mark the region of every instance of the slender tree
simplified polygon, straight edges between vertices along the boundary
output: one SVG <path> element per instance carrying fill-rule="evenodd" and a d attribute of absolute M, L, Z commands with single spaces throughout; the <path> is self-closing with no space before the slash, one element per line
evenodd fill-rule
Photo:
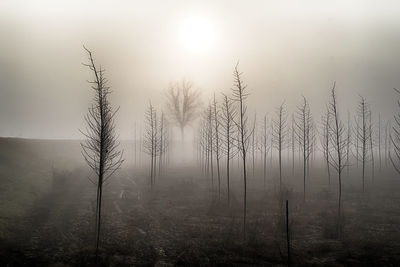
<path fill-rule="evenodd" d="M 375 165 L 374 150 L 374 146 L 375 146 L 373 138 L 373 132 L 372 117 L 372 113 L 370 108 L 369 110 L 369 115 L 368 113 L 369 121 L 369 127 L 368 131 L 369 135 L 369 143 L 370 149 L 371 161 L 372 181 L 374 181 L 375 173 Z"/>
<path fill-rule="evenodd" d="M 274 145 L 277 150 L 278 154 L 279 176 L 279 191 L 282 192 L 282 152 L 286 145 L 286 141 L 287 141 L 285 138 L 287 134 L 287 114 L 285 106 L 285 102 L 283 102 L 277 110 L 276 112 L 277 118 L 273 121 L 274 129 Z"/>
<path fill-rule="evenodd" d="M 296 135 L 300 144 L 301 144 L 303 163 L 303 199 L 305 202 L 306 196 L 306 177 L 308 173 L 308 164 L 312 150 L 312 142 L 311 144 L 312 136 L 312 128 L 313 126 L 311 114 L 309 106 L 307 99 L 303 95 L 303 103 L 298 107 L 297 114 L 297 120 L 295 121 L 297 132 L 296 130 Z"/>
<path fill-rule="evenodd" d="M 326 113 L 322 118 L 322 134 L 321 145 L 324 157 L 326 164 L 327 173 L 328 177 L 328 183 L 330 186 L 331 182 L 330 162 L 330 160 L 329 162 L 330 156 L 329 157 L 330 148 L 329 129 L 330 118 L 330 114 L 328 109 Z"/>
<path fill-rule="evenodd" d="M 257 115 L 255 112 L 254 117 L 251 138 L 252 157 L 252 176 L 254 179 L 255 175 L 255 156 L 256 158 L 255 152 L 257 144 L 256 143 L 256 127 Z"/>
<path fill-rule="evenodd" d="M 96 66 L 91 50 L 84 48 L 88 55 L 89 63 L 84 65 L 89 68 L 93 75 L 93 80 L 89 82 L 94 92 L 92 103 L 85 118 L 87 126 L 85 132 L 80 131 L 87 139 L 81 143 L 82 154 L 86 162 L 96 175 L 96 180 L 90 181 L 97 186 L 96 215 L 95 229 L 96 235 L 96 241 L 95 245 L 96 251 L 96 262 L 97 262 L 101 229 L 102 202 L 103 186 L 106 181 L 111 177 L 114 172 L 118 170 L 123 162 L 123 151 L 119 149 L 119 144 L 115 130 L 115 125 L 114 118 L 118 109 L 113 109 L 109 100 L 109 96 L 111 92 L 110 88 L 107 84 L 107 80 L 104 75 L 105 69 Z"/>
<path fill-rule="evenodd" d="M 366 165 L 369 159 L 370 154 L 369 145 L 369 139 L 370 137 L 368 121 L 369 111 L 369 107 L 364 98 L 360 95 L 360 101 L 358 105 L 357 112 L 357 119 L 355 120 L 356 124 L 355 131 L 355 137 L 358 141 L 359 145 L 359 150 L 355 152 L 357 153 L 357 157 L 360 161 L 362 168 L 362 185 L 363 193 L 365 190 L 365 171 Z"/>
<path fill-rule="evenodd" d="M 336 86 L 336 81 L 332 87 L 331 94 L 331 100 L 328 106 L 330 120 L 329 125 L 329 137 L 331 150 L 329 151 L 330 159 L 331 166 L 336 170 L 338 177 L 338 225 L 337 223 L 338 236 L 340 233 L 341 220 L 342 190 L 342 172 L 345 166 L 345 158 L 346 140 L 345 135 L 346 129 L 341 120 L 339 115 L 337 98 L 335 90 Z"/>
<path fill-rule="evenodd" d="M 208 146 L 209 152 L 210 170 L 211 176 L 212 192 L 214 192 L 214 174 L 213 157 L 214 151 L 213 146 L 214 138 L 213 131 L 214 133 L 213 126 L 213 116 L 212 105 L 210 104 L 209 103 L 207 115 L 208 125 L 207 130 L 208 128 Z"/>
<path fill-rule="evenodd" d="M 267 155 L 270 149 L 268 135 L 269 135 L 268 131 L 267 116 L 265 115 L 263 120 L 263 124 L 261 136 L 261 140 L 260 149 L 262 153 L 263 167 L 263 178 L 264 190 L 266 186 L 267 166 Z"/>
<path fill-rule="evenodd" d="M 346 149 L 346 162 L 347 176 L 349 177 L 350 159 L 349 155 L 350 155 L 351 134 L 351 123 L 350 112 L 348 112 L 347 123 L 347 132 Z"/>
<path fill-rule="evenodd" d="M 243 184 L 244 188 L 243 201 L 243 238 L 246 239 L 246 224 L 247 202 L 247 178 L 246 161 L 247 151 L 249 144 L 249 140 L 251 133 L 248 129 L 248 124 L 247 109 L 246 100 L 248 95 L 247 90 L 247 86 L 243 82 L 242 77 L 242 73 L 238 69 L 238 64 L 237 64 L 233 73 L 234 77 L 234 87 L 232 90 L 233 95 L 233 99 L 238 105 L 238 117 L 235 123 L 237 126 L 239 134 L 239 139 L 240 143 L 238 147 L 242 161 L 243 173 Z"/>
<path fill-rule="evenodd" d="M 233 101 L 223 94 L 223 100 L 221 108 L 222 135 L 222 139 L 223 143 L 222 147 L 226 157 L 226 169 L 227 187 L 227 191 L 228 205 L 230 205 L 230 160 L 234 157 L 235 153 L 233 152 L 234 142 L 234 136 L 235 130 L 234 125 L 234 121 L 236 118 L 236 111 L 233 105 Z"/>
<path fill-rule="evenodd" d="M 213 104 L 212 106 L 213 110 L 213 114 L 214 134 L 214 140 L 215 144 L 214 146 L 216 161 L 217 167 L 216 165 L 217 170 L 218 188 L 218 198 L 220 201 L 221 193 L 221 185 L 220 164 L 220 159 L 221 155 L 220 148 L 220 111 L 215 97 L 215 93 L 214 92 Z"/>
<path fill-rule="evenodd" d="M 292 159 L 292 174 L 294 177 L 295 167 L 295 140 L 296 142 L 295 133 L 295 119 L 294 114 L 292 114 L 291 125 L 291 141 Z"/>
<path fill-rule="evenodd" d="M 146 122 L 144 141 L 143 148 L 144 146 L 145 151 L 150 157 L 150 182 L 151 188 L 153 188 L 155 181 L 155 171 L 156 165 L 155 161 L 157 154 L 157 133 L 156 129 L 157 125 L 156 120 L 156 111 L 150 101 L 149 104 L 145 117 L 145 124 Z"/>
<path fill-rule="evenodd" d="M 164 161 L 164 156 L 167 149 L 168 139 L 168 135 L 167 124 L 165 119 L 164 112 L 163 113 L 162 111 L 160 120 L 159 139 L 159 144 L 160 142 L 159 149 L 159 158 L 158 165 L 159 163 L 158 172 L 160 176 L 162 169 L 162 168 Z"/>

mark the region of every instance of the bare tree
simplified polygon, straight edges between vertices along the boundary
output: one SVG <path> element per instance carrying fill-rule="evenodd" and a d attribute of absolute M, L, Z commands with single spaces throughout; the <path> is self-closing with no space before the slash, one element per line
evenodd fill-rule
<path fill-rule="evenodd" d="M 214 125 L 213 120 L 214 118 L 213 105 L 209 104 L 206 109 L 204 109 L 202 114 L 202 118 L 200 122 L 200 147 L 203 151 L 204 163 L 204 169 L 207 176 L 211 178 L 211 189 L 213 192 L 214 186 L 214 172 L 213 167 L 214 155 L 213 157 L 215 151 L 214 146 Z"/>
<path fill-rule="evenodd" d="M 347 125 L 347 132 L 346 149 L 346 162 L 347 176 L 349 177 L 350 159 L 349 155 L 350 155 L 351 134 L 351 122 L 350 113 L 348 110 Z"/>
<path fill-rule="evenodd" d="M 97 186 L 96 215 L 95 229 L 96 231 L 96 260 L 97 262 L 99 246 L 102 208 L 102 201 L 103 185 L 112 175 L 117 170 L 118 170 L 123 162 L 123 152 L 119 148 L 119 144 L 115 130 L 115 125 L 114 118 L 118 109 L 113 109 L 109 100 L 109 96 L 111 92 L 110 88 L 107 84 L 107 80 L 104 75 L 105 70 L 95 65 L 94 59 L 90 50 L 84 47 L 89 59 L 89 64 L 83 64 L 89 68 L 93 75 L 93 80 L 89 82 L 94 91 L 93 102 L 85 118 L 87 126 L 86 131 L 81 133 L 86 137 L 85 141 L 81 143 L 82 154 L 86 162 L 96 175 L 96 180 L 89 179 Z"/>
<path fill-rule="evenodd" d="M 372 118 L 372 113 L 370 108 L 369 111 L 369 130 L 368 128 L 369 135 L 369 139 L 370 143 L 369 144 L 370 148 L 371 162 L 372 180 L 373 181 L 374 181 L 375 173 L 375 166 L 374 149 L 374 145 L 375 147 L 374 140 Z"/>
<path fill-rule="evenodd" d="M 264 189 L 266 186 L 267 166 L 267 155 L 270 149 L 268 135 L 269 135 L 268 128 L 267 120 L 267 116 L 265 114 L 263 121 L 263 125 L 261 134 L 261 138 L 260 149 L 262 154 L 263 166 L 263 177 Z"/>
<path fill-rule="evenodd" d="M 296 130 L 296 135 L 298 140 L 301 145 L 303 162 L 303 199 L 305 202 L 306 194 L 306 178 L 308 171 L 308 164 L 310 156 L 312 152 L 312 130 L 313 126 L 311 114 L 309 106 L 307 99 L 303 95 L 303 101 L 302 105 L 298 107 L 297 114 L 297 120 L 295 121 L 297 132 Z"/>
<path fill-rule="evenodd" d="M 154 118 L 154 139 L 153 146 L 154 144 L 154 149 L 153 162 L 154 160 L 153 167 L 154 168 L 153 175 L 153 185 L 155 184 L 157 175 L 157 157 L 159 150 L 159 140 L 158 123 L 157 112 L 155 109 L 153 114 Z"/>
<path fill-rule="evenodd" d="M 205 163 L 206 155 L 205 151 L 206 145 L 206 141 L 205 143 L 206 138 L 205 137 L 204 122 L 205 121 L 201 120 L 199 125 L 199 133 L 197 137 L 198 145 L 197 147 L 198 151 L 199 158 L 200 164 L 201 169 L 204 175 L 206 172 L 206 161 Z"/>
<path fill-rule="evenodd" d="M 369 129 L 368 121 L 368 117 L 370 114 L 369 107 L 364 98 L 360 95 L 360 100 L 357 111 L 357 119 L 355 120 L 356 124 L 355 129 L 355 137 L 359 145 L 359 149 L 354 153 L 357 153 L 357 158 L 359 159 L 362 166 L 362 183 L 363 193 L 365 190 L 365 169 L 368 159 L 369 161 L 370 152 L 368 144 L 370 136 Z"/>
<path fill-rule="evenodd" d="M 213 132 L 214 132 L 213 127 L 213 116 L 212 105 L 210 104 L 209 103 L 207 115 L 208 127 L 207 125 L 208 133 L 208 147 L 209 155 L 210 167 L 211 179 L 212 187 L 212 191 L 214 191 L 214 177 L 213 158 L 214 151 L 213 146 L 214 139 Z"/>
<path fill-rule="evenodd" d="M 156 110 L 155 110 L 150 101 L 148 108 L 146 112 L 145 120 L 146 126 L 145 131 L 144 142 L 143 146 L 145 150 L 145 151 L 150 157 L 150 182 L 151 188 L 153 188 L 155 181 L 155 174 L 156 164 L 155 160 L 157 155 L 157 141 L 158 143 L 157 136 L 157 131 L 156 129 L 157 125 Z"/>
<path fill-rule="evenodd" d="M 200 131 L 199 140 L 199 149 L 201 150 L 201 154 L 203 171 L 207 176 L 209 172 L 209 161 L 208 132 L 208 117 L 207 113 L 208 113 L 206 109 L 203 113 L 202 120 L 201 119 L 199 126 L 200 124 L 199 133 Z"/>
<path fill-rule="evenodd" d="M 192 82 L 184 80 L 180 82 L 171 83 L 169 87 L 166 91 L 167 103 L 167 108 L 170 118 L 170 120 L 178 125 L 181 131 L 182 140 L 184 140 L 184 131 L 185 127 L 191 123 L 197 117 L 199 109 L 201 105 L 200 92 L 199 90 L 194 89 Z"/>
<path fill-rule="evenodd" d="M 295 167 L 295 140 L 296 142 L 295 133 L 295 121 L 294 114 L 292 114 L 291 123 L 291 141 L 292 159 L 292 174 L 294 177 Z"/>
<path fill-rule="evenodd" d="M 249 144 L 249 139 L 251 135 L 248 129 L 248 125 L 247 108 L 245 101 L 248 95 L 247 90 L 247 86 L 243 82 L 242 77 L 241 79 L 242 73 L 238 69 L 238 64 L 237 64 L 233 73 L 234 77 L 234 88 L 232 89 L 233 95 L 233 99 L 238 105 L 238 121 L 235 121 L 239 134 L 239 141 L 240 143 L 238 148 L 242 159 L 244 189 L 243 200 L 243 234 L 244 240 L 246 237 L 246 224 L 247 202 L 247 178 L 246 161 L 247 151 Z"/>
<path fill-rule="evenodd" d="M 326 164 L 328 179 L 328 183 L 330 186 L 331 182 L 330 163 L 329 159 L 331 158 L 329 157 L 330 145 L 329 132 L 330 114 L 328 109 L 326 113 L 322 118 L 322 134 L 321 145 L 324 157 Z"/>
<path fill-rule="evenodd" d="M 236 117 L 236 112 L 233 106 L 233 101 L 227 97 L 229 96 L 223 95 L 223 100 L 221 108 L 221 115 L 222 127 L 223 131 L 222 136 L 223 145 L 222 145 L 226 158 L 226 167 L 227 189 L 228 205 L 230 205 L 230 160 L 234 157 L 235 153 L 233 153 L 234 141 L 234 121 Z"/>
<path fill-rule="evenodd" d="M 252 156 L 252 176 L 254 179 L 255 175 L 255 152 L 257 144 L 256 143 L 256 129 L 257 115 L 255 112 L 254 116 L 253 125 L 252 129 L 253 128 L 251 136 L 251 140 Z"/>
<path fill-rule="evenodd" d="M 329 125 L 329 133 L 330 147 L 333 148 L 329 151 L 330 159 L 330 163 L 337 172 L 338 176 L 338 222 L 337 226 L 338 234 L 340 234 L 341 219 L 341 210 L 342 188 L 342 172 L 345 166 L 345 152 L 344 154 L 346 148 L 345 127 L 342 122 L 339 115 L 337 99 L 335 91 L 336 83 L 335 82 L 331 91 L 331 101 L 328 106 L 330 120 Z"/>
<path fill-rule="evenodd" d="M 163 111 L 161 114 L 159 132 L 159 160 L 158 164 L 159 164 L 158 170 L 159 176 L 161 173 L 163 164 L 165 160 L 165 158 L 164 160 L 166 154 L 165 152 L 167 151 L 169 143 L 168 132 L 168 124 L 165 118 L 164 113 Z"/>
<path fill-rule="evenodd" d="M 220 201 L 221 191 L 220 170 L 220 159 L 221 155 L 220 150 L 220 118 L 219 111 L 217 103 L 215 96 L 215 92 L 214 94 L 212 109 L 213 107 L 213 113 L 214 133 L 214 140 L 215 144 L 214 147 L 216 159 L 217 168 L 218 188 L 218 198 Z"/>
<path fill-rule="evenodd" d="M 277 110 L 276 112 L 277 116 L 277 119 L 273 121 L 274 129 L 274 145 L 278 152 L 279 177 L 279 189 L 281 193 L 282 191 L 282 152 L 286 145 L 287 141 L 285 137 L 287 133 L 287 114 L 285 106 L 285 102 L 283 102 Z"/>

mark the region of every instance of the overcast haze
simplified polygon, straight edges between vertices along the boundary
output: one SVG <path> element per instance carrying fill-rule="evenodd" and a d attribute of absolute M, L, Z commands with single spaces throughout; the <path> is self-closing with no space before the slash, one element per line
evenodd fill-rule
<path fill-rule="evenodd" d="M 400 87 L 400 4 L 396 1 L 301 1 L 302 5 L 284 1 L 40 1 L 1 1 L 0 6 L 0 135 L 33 138 L 83 138 L 77 129 L 84 127 L 83 118 L 91 99 L 91 92 L 86 80 L 91 79 L 91 74 L 81 63 L 88 61 L 82 44 L 91 49 L 97 62 L 105 68 L 113 93 L 112 97 L 113 105 L 120 106 L 117 122 L 120 137 L 124 139 L 132 138 L 134 120 L 141 121 L 148 101 L 152 100 L 158 109 L 164 108 L 163 91 L 169 83 L 184 78 L 192 80 L 197 87 L 202 89 L 205 103 L 214 90 L 218 92 L 229 90 L 233 82 L 232 72 L 236 62 L 240 60 L 240 68 L 251 93 L 249 100 L 251 111 L 270 112 L 286 98 L 290 112 L 299 102 L 302 94 L 308 97 L 313 113 L 323 109 L 333 81 L 337 81 L 338 95 L 343 107 L 353 109 L 352 105 L 357 101 L 358 94 L 364 95 L 371 104 L 374 111 L 390 117 L 395 107 L 393 87 Z M 205 21 L 213 35 L 205 49 L 192 50 L 185 46 L 181 35 L 186 23 L 194 18 Z"/>

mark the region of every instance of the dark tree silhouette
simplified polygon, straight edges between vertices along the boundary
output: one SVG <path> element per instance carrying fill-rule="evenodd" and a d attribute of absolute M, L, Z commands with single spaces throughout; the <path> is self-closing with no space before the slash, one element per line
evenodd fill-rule
<path fill-rule="evenodd" d="M 217 170 L 218 188 L 218 198 L 220 201 L 221 194 L 220 163 L 221 152 L 220 151 L 220 110 L 218 109 L 218 105 L 215 96 L 215 92 L 214 95 L 212 107 L 213 116 L 212 121 L 213 119 L 214 133 L 214 141 L 215 143 L 214 148 L 216 161 L 217 167 L 216 165 Z"/>
<path fill-rule="evenodd" d="M 287 133 L 287 112 L 285 106 L 285 102 L 284 102 L 278 107 L 276 112 L 277 118 L 273 121 L 274 129 L 274 133 L 273 131 L 274 137 L 274 145 L 278 152 L 278 156 L 279 176 L 279 191 L 282 192 L 282 152 L 285 147 L 286 147 L 287 141 L 285 137 L 286 137 Z"/>
<path fill-rule="evenodd" d="M 352 140 L 351 139 L 352 135 L 351 134 L 351 123 L 350 112 L 348 112 L 347 125 L 347 132 L 346 149 L 346 161 L 347 175 L 349 178 L 350 160 L 350 154 L 351 150 L 350 149 L 350 145 Z"/>
<path fill-rule="evenodd" d="M 360 101 L 358 105 L 357 112 L 357 117 L 355 120 L 356 125 L 354 130 L 355 132 L 355 137 L 359 145 L 358 150 L 354 153 L 357 153 L 357 158 L 360 162 L 362 167 L 362 185 L 363 193 L 365 190 L 365 168 L 370 156 L 369 141 L 370 135 L 369 130 L 370 132 L 369 120 L 368 118 L 370 115 L 369 107 L 364 98 L 360 95 Z"/>
<path fill-rule="evenodd" d="M 268 137 L 269 137 L 268 127 L 267 120 L 267 116 L 265 115 L 263 119 L 262 131 L 260 136 L 261 136 L 260 148 L 262 156 L 263 164 L 263 178 L 264 190 L 266 186 L 267 166 L 267 155 L 271 147 L 269 145 L 269 141 Z"/>
<path fill-rule="evenodd" d="M 321 144 L 322 150 L 326 164 L 328 179 L 328 183 L 330 186 L 331 182 L 331 177 L 329 155 L 330 148 L 329 135 L 330 112 L 327 110 L 326 114 L 322 116 L 322 133 Z"/>
<path fill-rule="evenodd" d="M 374 181 L 375 173 L 375 166 L 374 147 L 375 146 L 374 139 L 373 129 L 372 118 L 372 112 L 370 108 L 369 110 L 369 127 L 368 131 L 369 135 L 369 143 L 371 159 L 371 163 L 372 181 Z"/>
<path fill-rule="evenodd" d="M 158 172 L 160 176 L 165 159 L 166 152 L 168 148 L 169 144 L 168 129 L 168 123 L 165 118 L 164 113 L 163 111 L 161 114 L 159 132 L 159 151 Z"/>
<path fill-rule="evenodd" d="M 294 177 L 295 167 L 295 143 L 296 139 L 295 134 L 295 121 L 294 114 L 292 114 L 291 123 L 291 142 L 292 160 L 292 174 Z"/>
<path fill-rule="evenodd" d="M 329 152 L 330 159 L 330 163 L 337 172 L 338 176 L 338 213 L 337 230 L 337 234 L 340 235 L 341 219 L 341 212 L 342 190 L 342 173 L 345 166 L 345 156 L 346 142 L 345 133 L 346 129 L 341 120 L 339 114 L 336 92 L 335 93 L 336 83 L 335 81 L 331 91 L 331 100 L 328 106 L 329 115 L 330 119 L 329 124 L 329 134 L 330 146 L 331 148 Z"/>
<path fill-rule="evenodd" d="M 306 178 L 308 171 L 308 164 L 310 156 L 312 152 L 312 138 L 313 140 L 312 131 L 313 125 L 312 118 L 309 106 L 307 99 L 303 95 L 303 103 L 298 107 L 297 114 L 297 120 L 295 120 L 296 130 L 296 136 L 298 141 L 301 145 L 303 164 L 303 199 L 305 202 L 306 196 Z"/>
<path fill-rule="evenodd" d="M 254 117 L 252 129 L 251 139 L 251 143 L 252 155 L 251 154 L 252 160 L 252 176 L 254 179 L 255 175 L 255 156 L 256 158 L 255 151 L 257 146 L 256 133 L 257 118 L 257 114 L 255 112 Z"/>
<path fill-rule="evenodd" d="M 234 87 L 232 90 L 233 95 L 233 99 L 238 105 L 238 116 L 237 121 L 235 121 L 239 134 L 239 147 L 238 147 L 242 161 L 244 189 L 243 200 L 243 238 L 246 239 L 246 224 L 247 202 L 247 176 L 246 161 L 247 151 L 249 144 L 249 140 L 251 133 L 248 129 L 248 121 L 246 100 L 248 96 L 247 87 L 244 83 L 242 79 L 242 73 L 238 69 L 238 64 L 237 64 L 233 73 L 234 77 Z"/>
<path fill-rule="evenodd" d="M 143 142 L 144 140 L 143 146 L 146 152 L 150 157 L 150 183 L 152 189 L 156 181 L 155 180 L 156 159 L 158 152 L 157 154 L 158 145 L 157 147 L 158 140 L 157 129 L 157 121 L 156 110 L 150 102 L 147 110 L 145 116 L 145 130 L 144 137 Z"/>
<path fill-rule="evenodd" d="M 81 132 L 87 139 L 81 143 L 82 154 L 86 162 L 96 175 L 96 180 L 89 179 L 97 186 L 96 215 L 95 225 L 96 239 L 96 260 L 97 262 L 99 248 L 102 208 L 102 201 L 103 185 L 112 175 L 117 170 L 118 170 L 123 162 L 123 151 L 119 149 L 119 144 L 115 130 L 114 118 L 119 108 L 113 109 L 109 100 L 109 96 L 111 92 L 110 88 L 107 84 L 107 80 L 104 75 L 104 69 L 95 65 L 94 59 L 91 51 L 85 47 L 84 48 L 88 55 L 89 63 L 84 65 L 89 68 L 93 75 L 93 80 L 89 82 L 94 92 L 92 103 L 85 118 L 87 126 L 85 132 Z"/>
<path fill-rule="evenodd" d="M 226 169 L 227 187 L 227 191 L 228 205 L 230 205 L 230 160 L 234 157 L 235 153 L 233 152 L 234 142 L 234 121 L 236 117 L 236 111 L 233 106 L 233 101 L 223 94 L 223 100 L 221 108 L 221 125 L 223 130 L 222 133 L 222 146 L 224 153 L 226 157 Z"/>
<path fill-rule="evenodd" d="M 208 145 L 209 157 L 210 167 L 212 191 L 214 191 L 214 167 L 213 162 L 214 156 L 213 158 L 214 153 L 213 144 L 214 140 L 213 131 L 214 133 L 213 126 L 213 115 L 212 106 L 213 105 L 209 104 L 206 114 L 207 115 L 207 119 L 208 125 L 207 124 L 208 134 Z"/>

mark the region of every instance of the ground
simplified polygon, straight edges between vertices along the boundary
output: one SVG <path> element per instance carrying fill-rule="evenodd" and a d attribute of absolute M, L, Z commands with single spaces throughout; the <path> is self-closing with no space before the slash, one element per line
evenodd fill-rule
<path fill-rule="evenodd" d="M 225 176 L 222 174 L 222 195 L 218 197 L 216 185 L 211 191 L 211 181 L 195 166 L 169 166 L 159 175 L 153 188 L 149 186 L 148 170 L 144 164 L 140 167 L 130 164 L 116 174 L 105 188 L 101 241 L 100 266 L 287 266 L 287 255 L 284 200 L 289 199 L 291 262 L 293 266 L 398 266 L 400 262 L 400 200 L 400 182 L 383 170 L 367 184 L 369 189 L 363 193 L 355 179 L 348 179 L 344 187 L 342 227 L 341 235 L 337 237 L 337 195 L 333 176 L 331 187 L 326 182 L 326 174 L 321 170 L 315 171 L 308 181 L 311 186 L 304 202 L 302 192 L 293 179 L 302 179 L 285 169 L 286 175 L 284 193 L 279 195 L 273 179 L 274 173 L 270 172 L 264 189 L 262 178 L 249 174 L 248 213 L 246 224 L 246 239 L 243 235 L 242 179 L 235 171 L 232 180 L 232 198 L 228 205 L 225 187 Z M 95 188 L 87 178 L 90 172 L 78 157 L 74 162 L 71 157 L 56 157 L 53 152 L 69 146 L 57 144 L 46 145 L 55 149 L 38 151 L 45 141 L 32 145 L 28 151 L 25 144 L 15 140 L 0 140 L 1 170 L 1 213 L 0 266 L 94 266 L 94 212 Z M 49 166 L 49 158 L 53 160 L 53 166 Z"/>

